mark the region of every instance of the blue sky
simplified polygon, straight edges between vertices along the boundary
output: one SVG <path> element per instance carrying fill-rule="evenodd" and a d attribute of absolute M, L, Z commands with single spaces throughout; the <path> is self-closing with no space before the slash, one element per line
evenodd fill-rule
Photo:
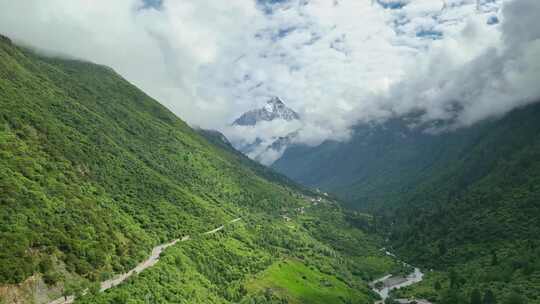
<path fill-rule="evenodd" d="M 162 0 L 144 0 L 144 8 L 153 8 L 158 9 L 160 8 L 162 4 Z"/>

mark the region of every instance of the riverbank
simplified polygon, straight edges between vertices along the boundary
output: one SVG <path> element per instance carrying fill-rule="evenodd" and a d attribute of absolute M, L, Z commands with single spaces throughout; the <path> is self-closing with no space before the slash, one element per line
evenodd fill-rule
<path fill-rule="evenodd" d="M 414 271 L 410 274 L 406 276 L 401 276 L 387 275 L 378 279 L 373 281 L 369 284 L 372 290 L 380 296 L 382 300 L 375 302 L 375 304 L 382 304 L 389 296 L 391 291 L 397 289 L 409 286 L 418 283 L 422 281 L 424 276 L 423 272 L 418 268 L 414 268 Z M 427 300 L 419 299 L 396 299 L 395 302 L 402 304 L 414 303 L 423 304 L 433 304 Z M 394 257 L 396 257 L 392 254 L 388 254 Z"/>

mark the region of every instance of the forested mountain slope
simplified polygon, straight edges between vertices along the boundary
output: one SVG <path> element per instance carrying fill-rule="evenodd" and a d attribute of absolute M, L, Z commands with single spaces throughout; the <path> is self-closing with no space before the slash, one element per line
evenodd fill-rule
<path fill-rule="evenodd" d="M 446 167 L 405 195 L 396 210 L 386 214 L 386 223 L 392 222 L 391 241 L 401 254 L 412 260 L 436 269 L 454 272 L 455 290 L 447 290 L 455 300 L 448 303 L 460 303 L 476 288 L 483 292 L 490 289 L 501 298 L 524 298 L 519 301 L 507 303 L 540 303 L 540 104 L 537 103 L 514 111 L 499 120 L 490 123 L 489 130 Z"/>
<path fill-rule="evenodd" d="M 127 284 L 100 295 L 88 294 L 80 301 L 87 303 L 142 303 L 150 298 L 159 303 L 226 303 L 243 301 L 303 303 L 315 298 L 332 299 L 333 303 L 369 303 L 374 298 L 364 282 L 396 265 L 378 252 L 375 238 L 355 227 L 368 227 L 372 219 L 362 215 L 346 214 L 330 200 L 313 207 L 301 190 L 281 176 L 265 170 L 234 152 L 210 143 L 166 109 L 108 68 L 86 62 L 43 57 L 14 45 L 3 36 L 0 43 L 0 261 L 0 297 L 7 303 L 43 303 L 62 294 L 62 290 L 78 290 L 130 269 L 147 257 L 152 246 L 187 235 L 196 235 L 241 216 L 243 220 L 211 236 L 172 246 L 158 265 L 129 280 Z M 283 277 L 296 281 L 292 288 L 281 284 Z M 309 287 L 295 289 L 294 285 L 303 286 L 302 280 L 310 281 Z"/>
<path fill-rule="evenodd" d="M 452 161 L 456 159 L 483 134 L 489 131 L 489 124 L 485 122 L 469 129 L 435 134 L 425 131 L 433 127 L 432 123 L 413 128 L 409 127 L 417 121 L 417 114 L 391 119 L 383 123 L 359 124 L 354 128 L 352 138 L 345 142 L 327 141 L 316 147 L 297 145 L 288 148 L 280 159 L 272 165 L 274 169 L 307 186 L 316 187 L 331 192 L 344 200 L 349 208 L 374 210 L 392 206 L 401 199 L 401 195 L 446 167 Z"/>
<path fill-rule="evenodd" d="M 514 110 L 503 117 L 484 121 L 473 126 L 443 133 L 429 133 L 424 131 L 430 126 L 409 129 L 411 116 L 393 119 L 381 125 L 358 125 L 351 141 L 342 143 L 328 142 L 316 148 L 300 147 L 290 148 L 274 167 L 299 182 L 329 190 L 346 199 L 349 207 L 375 211 L 378 227 L 389 232 L 389 245 L 401 256 L 412 263 L 441 272 L 429 273 L 426 281 L 409 294 L 445 303 L 468 303 L 473 290 L 477 289 L 482 295 L 491 290 L 499 301 L 517 299 L 537 304 L 540 300 L 540 122 L 540 102 Z"/>

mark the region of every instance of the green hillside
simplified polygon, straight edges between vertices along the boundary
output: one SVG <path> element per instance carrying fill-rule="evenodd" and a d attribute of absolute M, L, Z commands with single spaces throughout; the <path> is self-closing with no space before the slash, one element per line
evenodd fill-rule
<path fill-rule="evenodd" d="M 392 243 L 402 255 L 423 265 L 450 273 L 442 276 L 434 274 L 430 280 L 424 283 L 433 286 L 436 280 L 449 282 L 454 272 L 455 287 L 436 292 L 439 298 L 457 298 L 447 303 L 461 303 L 471 295 L 475 288 L 482 293 L 491 289 L 499 299 L 523 297 L 522 301 L 512 300 L 502 303 L 540 303 L 540 104 L 534 104 L 509 113 L 503 118 L 490 123 L 489 132 L 480 138 L 444 169 L 406 195 L 396 211 L 387 214 L 386 221 L 393 221 L 395 225 L 391 232 Z"/>
<path fill-rule="evenodd" d="M 153 246 L 177 238 L 210 230 L 240 216 L 242 220 L 213 235 L 180 243 L 167 250 L 161 262 L 120 286 L 100 295 L 87 294 L 80 303 L 142 303 L 150 298 L 156 303 L 225 303 L 247 301 L 251 303 L 305 303 L 305 298 L 297 290 L 289 292 L 279 289 L 264 273 L 275 273 L 277 263 L 293 263 L 312 277 L 323 278 L 336 286 L 328 289 L 328 294 L 344 303 L 370 303 L 374 296 L 367 290 L 366 281 L 395 267 L 394 263 L 379 253 L 377 238 L 364 231 L 371 225 L 367 220 L 362 229 L 331 200 L 311 207 L 309 193 L 283 177 L 257 165 L 235 152 L 210 143 L 166 109 L 107 67 L 80 61 L 44 57 L 14 45 L 3 36 L 0 42 L 0 258 L 0 295 L 6 303 L 44 303 L 61 295 L 63 290 L 77 291 L 130 269 L 148 256 Z M 311 281 L 312 289 L 326 283 Z"/>
<path fill-rule="evenodd" d="M 411 130 L 408 126 L 411 116 L 392 119 L 381 125 L 358 125 L 350 142 L 328 142 L 313 148 L 298 146 L 291 148 L 272 166 L 290 177 L 305 184 L 331 191 L 346 201 L 348 207 L 374 212 L 379 231 L 386 231 L 390 246 L 401 257 L 417 265 L 437 271 L 428 274 L 425 282 L 402 292 L 399 296 L 429 298 L 439 303 L 468 303 L 474 290 L 483 294 L 490 290 L 501 303 L 511 303 L 540 303 L 540 104 L 536 103 L 515 110 L 502 117 L 485 121 L 469 127 L 442 133 L 425 133 L 426 126 Z"/>
<path fill-rule="evenodd" d="M 272 165 L 274 169 L 303 184 L 328 191 L 344 200 L 349 208 L 375 211 L 388 207 L 393 207 L 402 199 L 402 195 L 447 167 L 449 163 L 459 158 L 462 153 L 481 136 L 489 131 L 489 123 L 483 123 L 472 128 L 437 134 L 425 132 L 430 125 L 412 129 L 408 127 L 415 121 L 415 115 L 391 119 L 381 124 L 358 124 L 353 130 L 352 138 L 345 142 L 327 141 L 316 147 L 298 145 L 288 148 L 282 157 Z"/>

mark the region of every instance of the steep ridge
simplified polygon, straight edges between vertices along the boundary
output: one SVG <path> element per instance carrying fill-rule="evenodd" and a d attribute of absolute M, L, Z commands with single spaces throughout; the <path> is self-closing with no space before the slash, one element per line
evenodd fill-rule
<path fill-rule="evenodd" d="M 80 301 L 84 303 L 115 303 L 151 301 L 165 303 L 228 303 L 260 299 L 311 303 L 311 296 L 332 299 L 335 304 L 341 302 L 370 303 L 375 297 L 366 286 L 369 280 L 397 266 L 377 250 L 378 240 L 366 232 L 372 225 L 370 217 L 359 214 L 347 214 L 332 201 L 326 199 L 314 205 L 314 194 L 223 146 L 213 145 L 158 103 L 124 80 L 109 68 L 85 62 L 44 57 L 11 44 L 6 38 L 0 42 L 0 219 L 0 297 L 7 303 L 45 303 L 64 294 L 81 296 L 81 290 L 90 290 Z M 179 238 L 208 231 L 240 216 L 244 219 L 232 232 L 225 227 L 202 242 L 183 242 L 168 248 L 157 264 L 105 293 L 98 293 L 99 282 L 128 271 L 147 258 L 153 246 Z M 283 289 L 279 283 L 285 273 L 295 270 L 286 277 L 312 282 L 309 289 Z M 273 271 L 262 280 L 257 275 L 272 266 L 282 271 Z"/>

